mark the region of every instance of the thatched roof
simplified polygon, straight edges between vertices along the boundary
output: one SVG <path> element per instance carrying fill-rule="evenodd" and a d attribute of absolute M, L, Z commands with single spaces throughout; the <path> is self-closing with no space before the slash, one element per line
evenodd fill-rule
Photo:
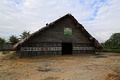
<path fill-rule="evenodd" d="M 38 33 L 40 33 L 50 27 L 52 27 L 53 24 L 66 17 L 69 17 L 73 22 L 80 30 L 81 32 L 82 30 L 82 32 L 87 38 L 93 42 L 96 49 L 101 49 L 102 47 L 96 39 L 90 35 L 87 31 L 75 18 L 70 14 L 66 14 L 66 15 L 60 18 L 55 21 L 50 23 L 51 24 L 46 24 L 46 26 L 33 33 L 27 37 L 17 43 L 13 46 L 13 49 L 17 49 L 17 47 L 21 45 L 33 36 L 37 34 Z"/>

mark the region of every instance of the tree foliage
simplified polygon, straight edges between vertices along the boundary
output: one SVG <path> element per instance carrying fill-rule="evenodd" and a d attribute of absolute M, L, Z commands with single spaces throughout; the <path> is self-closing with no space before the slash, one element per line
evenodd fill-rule
<path fill-rule="evenodd" d="M 18 42 L 19 42 L 19 40 L 15 35 L 11 35 L 13 36 L 10 36 L 9 41 L 9 43 L 13 45 Z"/>
<path fill-rule="evenodd" d="M 104 42 L 106 43 L 102 43 L 103 46 L 108 49 L 108 48 L 111 49 L 120 49 L 120 33 L 115 33 L 106 41 Z"/>
<path fill-rule="evenodd" d="M 30 31 L 26 32 L 28 31 L 23 31 L 20 36 L 20 39 L 23 39 L 30 35 Z"/>
<path fill-rule="evenodd" d="M 6 40 L 5 42 L 5 39 L 0 37 L 0 44 L 5 44 Z"/>
<path fill-rule="evenodd" d="M 0 45 L 4 45 L 12 44 L 12 45 L 16 44 L 16 43 L 30 35 L 30 31 L 26 31 L 24 30 L 19 37 L 14 36 L 16 35 L 11 35 L 8 40 L 3 39 L 5 38 L 0 37 Z M 0 47 L 1 47 L 2 46 L 0 46 Z"/>

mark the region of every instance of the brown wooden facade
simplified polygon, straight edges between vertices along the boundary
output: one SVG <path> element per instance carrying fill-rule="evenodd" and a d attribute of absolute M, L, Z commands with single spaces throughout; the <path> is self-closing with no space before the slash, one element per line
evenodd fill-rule
<path fill-rule="evenodd" d="M 82 25 L 78 23 L 78 21 L 70 14 L 68 14 L 51 23 L 46 25 L 46 26 L 32 34 L 26 38 L 14 45 L 14 49 L 16 49 L 22 56 L 37 55 L 58 55 L 71 54 L 75 55 L 76 54 L 95 53 L 95 49 L 100 49 L 101 47 L 98 41 L 94 38 L 86 31 Z M 65 35 L 64 32 L 64 28 L 68 28 L 71 29 L 72 33 L 71 35 Z"/>

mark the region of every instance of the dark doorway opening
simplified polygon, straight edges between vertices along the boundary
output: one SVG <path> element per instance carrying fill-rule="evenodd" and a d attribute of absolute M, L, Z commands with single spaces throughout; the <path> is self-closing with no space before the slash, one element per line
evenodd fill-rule
<path fill-rule="evenodd" d="M 62 43 L 62 55 L 71 55 L 72 53 L 72 43 Z"/>

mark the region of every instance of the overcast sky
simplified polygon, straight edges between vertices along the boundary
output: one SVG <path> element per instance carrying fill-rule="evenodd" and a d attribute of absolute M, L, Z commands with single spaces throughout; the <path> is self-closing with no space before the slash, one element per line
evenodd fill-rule
<path fill-rule="evenodd" d="M 14 35 L 19 36 L 24 30 L 29 31 L 32 33 L 45 26 L 46 23 L 48 23 L 52 22 L 68 13 L 70 13 L 77 19 L 80 24 L 82 24 L 87 31 L 100 42 L 104 42 L 105 41 L 114 33 L 120 32 L 120 0 L 0 0 L 0 37 L 2 37 L 7 39 L 10 37 L 8 36 Z"/>

